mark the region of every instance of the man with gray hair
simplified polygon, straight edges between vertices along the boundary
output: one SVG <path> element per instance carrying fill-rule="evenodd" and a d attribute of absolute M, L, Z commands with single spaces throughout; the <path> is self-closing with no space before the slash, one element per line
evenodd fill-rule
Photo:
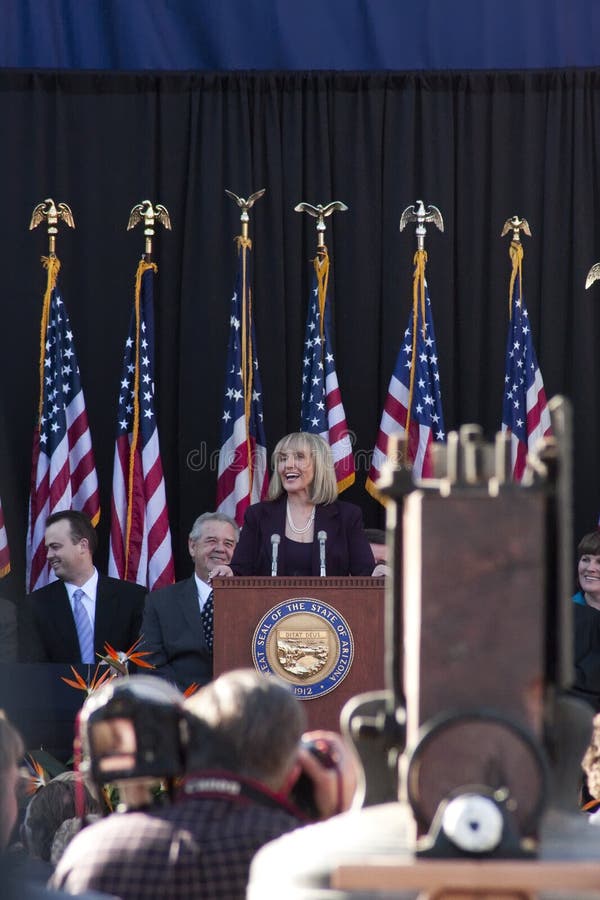
<path fill-rule="evenodd" d="M 229 564 L 239 537 L 239 528 L 233 519 L 223 513 L 209 512 L 196 518 L 188 539 L 189 552 L 194 564 L 194 574 L 189 578 L 148 594 L 146 598 L 141 634 L 145 650 L 151 651 L 146 660 L 156 667 L 153 673 L 174 683 L 182 692 L 193 683 L 203 685 L 212 679 L 212 619 L 213 609 L 212 588 L 210 584 L 211 574 L 216 565 Z"/>
<path fill-rule="evenodd" d="M 309 786 L 314 805 L 313 818 L 326 818 L 348 808 L 356 787 L 355 755 L 338 734 L 327 731 L 305 732 L 306 710 L 283 681 L 251 670 L 232 670 L 203 687 L 183 704 L 187 728 L 181 729 L 185 771 L 173 804 L 143 812 L 113 815 L 83 830 L 70 844 L 57 867 L 51 883 L 74 895 L 91 888 L 125 900 L 145 900 L 149 897 L 163 897 L 172 900 L 208 900 L 212 898 L 244 900 L 250 863 L 257 850 L 267 842 L 308 822 L 294 790 L 301 774 Z M 327 757 L 327 764 L 313 752 L 318 747 Z"/>

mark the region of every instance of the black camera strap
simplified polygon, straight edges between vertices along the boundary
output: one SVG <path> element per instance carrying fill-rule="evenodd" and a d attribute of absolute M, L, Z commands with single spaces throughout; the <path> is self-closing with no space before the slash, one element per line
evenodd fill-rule
<path fill-rule="evenodd" d="M 180 785 L 176 798 L 178 802 L 192 799 L 209 798 L 225 799 L 234 804 L 241 804 L 251 801 L 267 807 L 283 810 L 303 821 L 307 818 L 288 798 L 273 792 L 265 785 L 224 770 L 199 770 L 185 776 Z"/>

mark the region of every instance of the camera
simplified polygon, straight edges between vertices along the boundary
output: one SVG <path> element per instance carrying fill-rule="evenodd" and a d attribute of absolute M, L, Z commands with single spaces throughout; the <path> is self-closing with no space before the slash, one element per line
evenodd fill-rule
<path fill-rule="evenodd" d="M 321 814 L 316 804 L 314 794 L 314 784 L 306 772 L 302 771 L 290 793 L 290 799 L 299 810 L 312 820 L 318 820 Z M 325 769 L 335 768 L 336 764 L 325 742 L 303 741 L 300 745 L 312 754 Z"/>

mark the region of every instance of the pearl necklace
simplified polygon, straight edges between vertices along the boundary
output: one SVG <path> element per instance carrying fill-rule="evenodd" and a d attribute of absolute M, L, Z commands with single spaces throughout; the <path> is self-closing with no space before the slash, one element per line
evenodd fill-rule
<path fill-rule="evenodd" d="M 297 528 L 292 520 L 289 503 L 287 503 L 286 506 L 287 521 L 291 530 L 296 534 L 303 534 L 309 531 L 309 530 L 313 524 L 315 516 L 315 507 L 313 507 L 312 511 L 306 523 L 303 527 Z"/>

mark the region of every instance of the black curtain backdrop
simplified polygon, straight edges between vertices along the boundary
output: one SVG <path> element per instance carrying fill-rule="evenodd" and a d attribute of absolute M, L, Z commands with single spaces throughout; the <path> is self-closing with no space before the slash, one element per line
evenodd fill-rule
<path fill-rule="evenodd" d="M 584 291 L 586 272 L 600 258 L 599 109 L 600 69 L 516 72 L 139 74 L 0 71 L 2 205 L 0 219 L 2 274 L 0 486 L 12 556 L 11 591 L 22 593 L 32 431 L 37 406 L 40 315 L 45 278 L 39 257 L 48 251 L 45 229 L 27 232 L 33 206 L 47 197 L 70 204 L 77 230 L 60 229 L 57 246 L 63 293 L 73 326 L 99 474 L 102 503 L 100 568 L 106 567 L 113 450 L 122 353 L 133 299 L 134 273 L 143 248 L 143 230 L 125 231 L 131 206 L 147 198 L 168 206 L 174 231 L 159 230 L 154 257 L 159 267 L 155 293 L 157 409 L 178 578 L 189 572 L 185 537 L 196 515 L 214 507 L 230 299 L 235 277 L 234 236 L 239 233 L 239 211 L 223 189 L 245 196 L 263 186 L 268 191 L 252 210 L 255 316 L 269 451 L 281 435 L 298 427 L 303 336 L 312 257 L 316 246 L 315 220 L 292 211 L 297 202 L 345 201 L 350 209 L 327 220 L 337 370 L 357 458 L 357 483 L 344 496 L 362 505 L 367 526 L 383 523 L 382 509 L 363 490 L 386 391 L 407 322 L 412 293 L 413 229 L 398 233 L 401 210 L 420 198 L 441 208 L 446 232 L 427 232 L 428 274 L 438 345 L 446 431 L 468 422 L 481 423 L 489 439 L 500 426 L 508 312 L 509 238 L 499 238 L 504 221 L 514 213 L 528 218 L 533 236 L 525 239 L 524 289 L 547 394 L 563 393 L 573 400 L 575 417 L 575 535 L 595 527 L 600 506 L 598 399 L 600 380 L 600 284 Z"/>

